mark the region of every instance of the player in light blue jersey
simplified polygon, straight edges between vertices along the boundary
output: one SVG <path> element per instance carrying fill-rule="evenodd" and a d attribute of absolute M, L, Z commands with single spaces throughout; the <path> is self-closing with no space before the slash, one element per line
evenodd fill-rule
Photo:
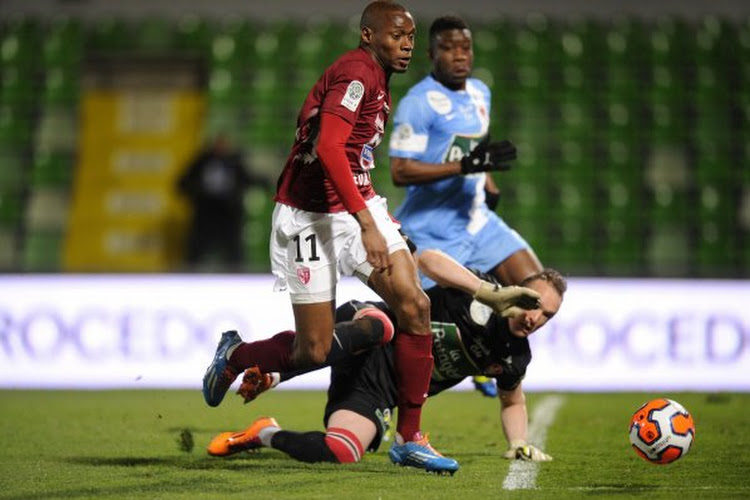
<path fill-rule="evenodd" d="M 510 141 L 490 142 L 488 133 L 491 113 L 491 92 L 485 83 L 470 76 L 473 63 L 472 34 L 465 21 L 455 16 L 444 16 L 434 20 L 429 33 L 429 56 L 432 62 L 432 72 L 411 88 L 397 106 L 390 145 L 391 173 L 395 185 L 407 187 L 406 198 L 395 214 L 406 234 L 422 249 L 440 249 L 462 264 L 493 275 L 504 285 L 516 285 L 544 268 L 528 243 L 494 212 L 500 194 L 489 172 L 508 170 L 510 161 L 516 159 L 516 149 Z M 496 387 L 475 380 L 478 389 L 487 395 L 495 395 Z M 421 274 L 422 287 L 426 289 L 436 284 Z"/>

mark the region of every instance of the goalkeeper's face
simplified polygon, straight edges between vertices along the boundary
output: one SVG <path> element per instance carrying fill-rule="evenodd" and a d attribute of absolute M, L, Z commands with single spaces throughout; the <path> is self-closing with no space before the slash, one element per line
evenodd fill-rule
<path fill-rule="evenodd" d="M 473 63 L 473 49 L 471 32 L 467 29 L 449 29 L 436 34 L 430 46 L 430 55 L 433 65 L 432 73 L 437 80 L 445 86 L 454 90 L 464 89 L 466 81 L 472 71 Z"/>
<path fill-rule="evenodd" d="M 511 333 L 515 336 L 524 338 L 529 336 L 547 323 L 558 311 L 562 302 L 562 297 L 551 283 L 545 280 L 537 279 L 525 285 L 527 287 L 536 291 L 541 295 L 539 308 L 525 311 L 520 315 L 509 319 L 509 325 Z"/>

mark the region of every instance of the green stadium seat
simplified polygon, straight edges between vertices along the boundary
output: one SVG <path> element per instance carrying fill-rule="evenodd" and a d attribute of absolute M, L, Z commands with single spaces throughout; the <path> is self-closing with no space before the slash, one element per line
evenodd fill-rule
<path fill-rule="evenodd" d="M 594 273 L 596 257 L 596 247 L 593 232 L 593 213 L 578 213 L 574 215 L 564 215 L 559 212 L 553 212 L 548 215 L 549 224 L 547 229 L 550 233 L 548 245 L 543 256 L 545 263 L 561 270 L 566 274 L 577 275 L 589 275 Z"/>
<path fill-rule="evenodd" d="M 43 58 L 46 66 L 77 67 L 83 57 L 84 38 L 85 38 L 84 28 L 80 20 L 74 19 L 63 19 L 54 21 L 48 30 L 44 37 L 43 50 Z"/>
<path fill-rule="evenodd" d="M 270 266 L 269 247 L 268 243 L 270 236 L 270 225 L 273 208 L 272 193 L 260 187 L 252 187 L 245 196 L 244 202 L 246 214 L 246 220 L 243 237 L 244 246 L 246 251 L 246 261 L 249 272 L 267 272 Z"/>
<path fill-rule="evenodd" d="M 696 231 L 697 241 L 695 256 L 696 270 L 698 275 L 704 277 L 730 277 L 738 263 L 741 250 L 739 238 L 739 224 L 736 207 L 741 206 L 741 201 L 737 197 L 730 182 L 704 184 L 700 189 L 699 200 L 696 216 L 693 222 Z"/>
<path fill-rule="evenodd" d="M 631 65 L 618 63 L 607 64 L 605 77 L 606 85 L 604 92 L 607 101 L 626 103 L 631 105 L 635 105 L 644 100 L 645 98 L 637 68 Z"/>
<path fill-rule="evenodd" d="M 548 247 L 549 233 L 547 229 L 547 222 L 550 211 L 551 200 L 546 185 L 536 181 L 530 181 L 514 179 L 501 187 L 501 198 L 496 211 L 509 225 L 520 232 L 523 236 L 535 249 L 541 256 L 546 254 L 542 251 Z"/>
<path fill-rule="evenodd" d="M 621 277 L 644 275 L 644 263 L 643 236 L 637 233 L 637 228 L 630 221 L 616 220 L 606 220 L 603 224 L 604 233 L 602 245 L 597 252 L 601 270 L 606 276 Z"/>
<path fill-rule="evenodd" d="M 603 121 L 600 139 L 609 152 L 606 154 L 621 154 L 623 147 L 627 148 L 626 153 L 630 153 L 635 146 L 642 148 L 647 139 L 643 116 L 638 106 L 631 102 L 611 99 L 607 101 L 602 110 Z"/>
<path fill-rule="evenodd" d="M 77 69 L 60 66 L 46 68 L 44 84 L 41 99 L 44 106 L 76 106 L 80 97 L 80 74 Z"/>
<path fill-rule="evenodd" d="M 205 19 L 196 15 L 189 14 L 181 17 L 177 22 L 174 35 L 176 48 L 183 50 L 190 50 L 199 53 L 208 53 L 214 32 L 214 27 Z"/>
<path fill-rule="evenodd" d="M 132 26 L 123 19 L 111 17 L 113 18 L 99 19 L 88 32 L 86 47 L 96 51 L 120 51 L 131 48 L 134 36 Z"/>
<path fill-rule="evenodd" d="M 580 19 L 569 24 L 561 32 L 560 39 L 562 99 L 583 101 L 594 99 L 601 90 L 600 84 L 603 74 L 603 64 L 605 59 L 603 52 L 604 42 L 601 27 L 597 22 L 589 19 Z"/>
<path fill-rule="evenodd" d="M 644 182 L 643 175 L 643 150 L 639 145 L 627 138 L 611 137 L 603 145 L 601 164 L 596 169 L 596 176 L 602 186 L 609 186 L 613 183 L 623 184 L 630 191 L 643 186 Z"/>
<path fill-rule="evenodd" d="M 147 53 L 167 53 L 176 47 L 175 23 L 159 17 L 148 17 L 136 21 L 132 29 L 134 33 L 134 49 Z"/>
<path fill-rule="evenodd" d="M 649 223 L 656 233 L 665 228 L 678 228 L 683 231 L 686 229 L 691 206 L 686 194 L 671 188 L 666 185 L 661 185 L 651 191 L 650 200 L 647 200 L 647 204 L 651 207 L 651 212 L 647 214 Z"/>
<path fill-rule="evenodd" d="M 596 170 L 595 164 L 593 158 L 593 146 L 591 140 L 581 140 L 562 138 L 555 146 L 552 155 L 557 159 L 546 168 L 549 181 L 556 183 L 576 183 L 582 186 L 587 186 L 594 185 Z M 540 172 L 536 172 L 537 176 Z"/>
<path fill-rule="evenodd" d="M 733 160 L 730 149 L 726 147 L 718 141 L 710 141 L 708 136 L 706 139 L 697 141 L 696 146 L 694 177 L 697 186 L 703 186 L 707 184 L 712 184 L 716 182 L 729 182 L 733 180 L 733 173 L 738 171 Z M 738 184 L 742 182 L 740 178 L 734 179 Z"/>
<path fill-rule="evenodd" d="M 245 97 L 240 80 L 241 77 L 226 68 L 216 68 L 209 73 L 207 93 L 209 109 L 220 107 L 236 107 L 242 105 Z"/>
<path fill-rule="evenodd" d="M 647 100 L 652 104 L 664 105 L 674 109 L 685 105 L 687 93 L 685 86 L 685 78 L 678 72 L 666 65 L 651 65 L 649 77 L 649 90 L 646 96 Z"/>
<path fill-rule="evenodd" d="M 77 110 L 66 107 L 59 107 L 51 106 L 43 109 L 36 132 L 34 150 L 38 152 L 72 152 L 77 149 L 78 129 L 79 131 Z"/>
<path fill-rule="evenodd" d="M 583 62 L 593 70 L 597 67 L 601 68 L 602 62 L 608 57 L 607 50 L 606 36 L 608 32 L 608 28 L 603 21 L 590 17 L 586 16 L 572 20 L 569 24 L 569 29 L 579 36 L 583 47 Z"/>
<path fill-rule="evenodd" d="M 611 22 L 606 34 L 606 56 L 611 61 L 617 61 L 622 64 L 631 64 L 649 54 L 649 29 L 642 18 L 635 16 L 619 16 Z"/>
<path fill-rule="evenodd" d="M 23 203 L 20 192 L 14 191 L 0 191 L 0 226 L 8 227 L 9 226 L 14 226 L 20 222 L 23 209 Z"/>
<path fill-rule="evenodd" d="M 668 16 L 660 19 L 653 25 L 650 34 L 651 57 L 654 65 L 665 65 L 674 70 L 683 69 L 688 62 L 692 64 L 695 52 L 693 45 L 694 40 L 690 35 L 691 31 L 686 21 L 676 16 Z"/>
<path fill-rule="evenodd" d="M 36 153 L 31 174 L 31 183 L 35 188 L 44 187 L 66 188 L 70 187 L 74 171 L 73 159 L 74 157 L 70 152 L 50 151 L 41 150 Z"/>
<path fill-rule="evenodd" d="M 23 254 L 23 267 L 25 271 L 48 272 L 52 272 L 59 271 L 61 267 L 62 246 L 64 241 L 64 234 L 58 231 L 32 231 L 27 233 L 24 243 Z"/>
<path fill-rule="evenodd" d="M 38 95 L 36 83 L 30 71 L 19 67 L 10 66 L 0 71 L 0 105 L 11 107 L 20 113 L 29 113 Z"/>
<path fill-rule="evenodd" d="M 640 182 L 634 183 L 629 179 L 630 173 L 619 171 L 610 175 L 605 185 L 605 195 L 597 204 L 596 210 L 600 217 L 601 224 L 600 233 L 599 253 L 603 270 L 609 275 L 620 276 L 634 275 L 643 270 L 643 229 L 646 225 Z M 608 166 L 612 170 L 617 171 L 621 169 Z"/>
<path fill-rule="evenodd" d="M 70 195 L 68 189 L 48 188 L 36 188 L 31 191 L 26 209 L 25 218 L 25 226 L 27 231 L 58 231 L 63 232 L 66 228 L 68 214 L 70 203 Z"/>
<path fill-rule="evenodd" d="M 204 125 L 204 137 L 209 138 L 214 137 L 220 134 L 225 134 L 230 138 L 231 142 L 237 144 L 241 139 L 240 130 L 244 122 L 243 117 L 244 109 L 232 103 L 224 103 L 213 101 L 207 110 Z"/>
<path fill-rule="evenodd" d="M 0 151 L 0 192 L 20 192 L 25 184 L 25 172 L 27 168 L 24 154 L 20 151 L 3 147 Z"/>
<path fill-rule="evenodd" d="M 541 13 L 530 13 L 515 32 L 514 48 L 517 60 L 520 64 L 528 64 L 536 66 L 543 66 L 560 58 L 558 47 L 555 43 L 559 35 L 557 27 L 551 18 Z"/>
<path fill-rule="evenodd" d="M 16 228 L 4 227 L 0 224 L 0 241 L 5 242 L 0 247 L 0 272 L 13 272 L 18 270 L 18 238 Z"/>
<path fill-rule="evenodd" d="M 597 130 L 595 124 L 595 112 L 592 103 L 588 101 L 579 101 L 571 100 L 561 102 L 559 107 L 560 123 L 558 131 L 558 140 L 581 142 L 585 141 L 591 143 L 593 135 Z"/>
<path fill-rule="evenodd" d="M 222 32 L 216 35 L 212 40 L 210 46 L 210 66 L 213 70 L 217 70 L 221 69 L 235 74 L 239 72 L 243 69 L 245 53 L 241 42 L 239 38 L 230 33 Z"/>
<path fill-rule="evenodd" d="M 13 67 L 28 69 L 37 67 L 38 58 L 38 49 L 40 41 L 40 32 L 38 23 L 31 20 L 22 20 L 17 23 L 10 25 L 7 30 L 0 39 L 0 67 L 4 68 Z"/>
<path fill-rule="evenodd" d="M 510 117 L 508 123 L 507 137 L 511 138 L 519 149 L 518 165 L 524 169 L 518 168 L 518 175 L 523 176 L 529 173 L 528 169 L 544 159 L 552 139 L 551 131 L 553 130 L 552 121 L 549 108 L 541 103 L 532 100 L 526 101 L 514 100 L 508 103 L 514 108 L 509 109 Z"/>
<path fill-rule="evenodd" d="M 695 51 L 695 60 L 700 64 L 707 64 L 719 68 L 733 65 L 746 54 L 738 53 L 737 48 L 741 46 L 740 34 L 742 27 L 729 19 L 712 14 L 708 14 L 703 18 L 698 26 L 693 31 L 692 35 L 694 40 L 692 47 Z"/>
<path fill-rule="evenodd" d="M 660 146 L 668 145 L 666 146 L 680 147 L 687 143 L 688 135 L 688 125 L 687 112 L 686 108 L 673 102 L 653 102 L 648 109 L 650 126 L 648 132 L 652 144 Z"/>
<path fill-rule="evenodd" d="M 286 66 L 286 59 L 282 53 L 282 42 L 278 23 L 277 25 L 265 26 L 259 30 L 253 42 L 254 56 L 255 63 L 258 68 L 266 69 L 271 68 L 275 69 Z M 293 39 L 286 42 L 291 44 L 293 40 L 296 40 L 296 36 L 292 35 Z"/>
<path fill-rule="evenodd" d="M 646 261 L 648 273 L 655 277 L 676 277 L 688 275 L 691 266 L 690 243 L 688 232 L 684 226 L 668 226 L 652 231 L 645 244 Z"/>
<path fill-rule="evenodd" d="M 329 61 L 331 54 L 324 54 L 324 47 L 325 43 L 323 31 L 324 27 L 311 26 L 299 32 L 296 37 L 292 48 L 293 52 L 292 56 L 296 62 L 296 66 L 320 72 L 332 61 Z"/>
<path fill-rule="evenodd" d="M 0 107 L 0 147 L 9 148 L 21 149 L 25 147 L 29 144 L 31 137 L 31 117 L 24 113 L 7 105 Z"/>
<path fill-rule="evenodd" d="M 295 125 L 294 120 L 290 110 L 301 106 L 301 101 L 292 108 L 289 104 L 289 94 L 282 85 L 283 81 L 275 71 L 268 69 L 264 69 L 255 72 L 250 93 L 252 99 L 246 104 L 250 111 L 250 115 L 247 132 L 250 143 L 260 144 L 265 146 L 269 146 L 291 139 Z"/>

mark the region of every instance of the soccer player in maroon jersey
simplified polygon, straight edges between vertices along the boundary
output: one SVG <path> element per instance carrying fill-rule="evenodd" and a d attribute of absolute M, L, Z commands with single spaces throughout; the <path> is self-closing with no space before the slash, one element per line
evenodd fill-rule
<path fill-rule="evenodd" d="M 524 281 L 524 287 L 498 287 L 495 276 L 465 267 L 441 251 L 428 249 L 418 254 L 419 269 L 439 285 L 425 291 L 432 301 L 433 353 L 435 365 L 428 395 L 433 396 L 457 384 L 468 376 L 480 373 L 493 377 L 499 388 L 501 427 L 510 447 L 503 453 L 504 458 L 538 461 L 552 460 L 550 456 L 527 442 L 528 419 L 522 382 L 532 359 L 529 337 L 546 324 L 560 309 L 567 286 L 566 280 L 554 269 L 545 269 Z M 309 462 L 351 463 L 361 460 L 365 450 L 376 451 L 388 430 L 397 393 L 393 367 L 393 344 L 386 344 L 351 357 L 333 366 L 324 417 L 325 431 L 297 432 L 282 429 L 273 417 L 260 417 L 241 432 L 224 432 L 213 438 L 206 451 L 213 456 L 225 456 L 266 446 L 278 449 L 298 460 Z M 337 319 L 352 319 L 374 306 L 386 312 L 388 308 L 381 302 L 363 302 L 352 300 L 337 308 Z M 273 385 L 266 384 L 247 388 L 255 397 Z M 398 456 L 392 448 L 388 455 L 398 463 Z M 243 395 L 247 379 L 239 389 Z M 439 469 L 441 473 L 455 471 Z"/>
<path fill-rule="evenodd" d="M 426 397 L 433 365 L 429 299 L 420 287 L 414 261 L 387 208 L 386 200 L 375 193 L 369 172 L 375 165 L 373 151 L 382 140 L 390 109 L 389 77 L 407 71 L 414 45 L 415 25 L 411 14 L 400 4 L 376 0 L 367 6 L 361 15 L 359 47 L 344 54 L 327 68 L 308 95 L 298 116 L 295 142 L 278 182 L 271 238 L 272 271 L 277 277 L 277 289 L 289 289 L 295 320 L 295 336 L 284 332 L 265 340 L 245 344 L 235 331 L 224 332 L 203 381 L 204 398 L 211 407 L 219 405 L 232 382 L 244 369 L 256 369 L 263 373 L 289 371 L 335 362 L 330 357 L 332 340 L 350 342 L 349 351 L 357 351 L 357 335 L 347 335 L 355 330 L 389 329 L 390 320 L 377 315 L 334 325 L 335 289 L 341 273 L 356 276 L 373 288 L 393 309 L 399 332 L 395 340 L 395 366 L 398 382 L 398 419 L 395 445 L 403 464 L 423 468 L 429 459 L 432 469 L 456 470 L 458 463 L 435 452 L 420 430 L 421 409 Z"/>

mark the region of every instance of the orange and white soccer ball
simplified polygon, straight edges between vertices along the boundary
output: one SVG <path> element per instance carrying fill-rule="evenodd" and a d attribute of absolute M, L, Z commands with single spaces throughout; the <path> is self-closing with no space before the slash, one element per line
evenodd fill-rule
<path fill-rule="evenodd" d="M 673 462 L 686 454 L 690 448 L 695 436 L 695 427 L 692 416 L 681 404 L 669 399 L 655 399 L 646 403 L 637 410 L 631 419 L 629 437 L 634 450 L 640 457 L 649 462 L 657 464 L 667 464 Z"/>

